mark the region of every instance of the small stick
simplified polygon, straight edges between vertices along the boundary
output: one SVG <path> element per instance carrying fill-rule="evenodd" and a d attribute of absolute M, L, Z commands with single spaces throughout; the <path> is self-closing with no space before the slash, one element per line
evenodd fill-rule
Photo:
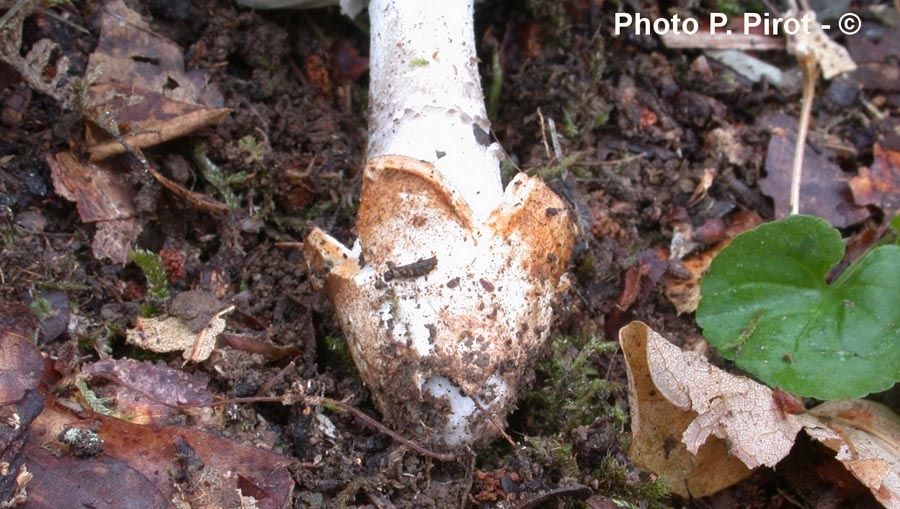
<path fill-rule="evenodd" d="M 371 427 L 424 456 L 441 461 L 452 461 L 456 459 L 454 455 L 434 452 L 404 437 L 353 406 L 343 402 L 322 396 L 313 396 L 303 395 L 298 399 L 308 405 L 319 405 L 335 407 L 350 413 Z M 157 398 L 109 373 L 94 373 L 90 376 L 108 380 L 127 388 L 139 394 L 153 402 L 174 409 L 197 408 L 217 406 L 234 403 L 278 402 L 284 404 L 286 400 L 290 400 L 293 395 L 289 395 L 274 397 L 253 397 L 233 398 L 210 403 L 195 403 L 173 404 L 158 400 Z"/>
<path fill-rule="evenodd" d="M 592 490 L 586 486 L 580 485 L 558 488 L 522 501 L 515 505 L 513 509 L 528 509 L 538 507 L 546 502 L 556 498 L 569 497 L 576 498 L 582 500 L 589 498 L 592 494 Z"/>

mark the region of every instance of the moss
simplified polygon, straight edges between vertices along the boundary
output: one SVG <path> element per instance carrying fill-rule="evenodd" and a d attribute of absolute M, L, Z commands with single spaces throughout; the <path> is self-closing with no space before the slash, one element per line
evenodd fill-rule
<path fill-rule="evenodd" d="M 55 315 L 52 304 L 46 298 L 37 298 L 30 303 L 28 307 L 37 317 L 41 322 Z"/>
<path fill-rule="evenodd" d="M 199 169 L 204 178 L 221 194 L 226 205 L 232 210 L 238 209 L 241 205 L 240 199 L 234 191 L 233 187 L 243 183 L 247 176 L 246 172 L 239 172 L 228 175 L 225 175 L 221 168 L 208 158 L 203 145 L 197 143 L 193 145 L 191 152 L 191 158 L 193 162 Z M 241 139 L 239 145 L 247 139 L 247 137 Z"/>
<path fill-rule="evenodd" d="M 250 164 L 256 162 L 261 162 L 266 154 L 269 150 L 265 145 L 261 143 L 252 135 L 246 135 L 237 141 L 238 148 L 243 152 L 247 154 L 244 159 L 245 164 Z"/>
<path fill-rule="evenodd" d="M 629 472 L 628 466 L 622 461 L 613 456 L 607 456 L 601 462 L 600 466 L 591 473 L 591 477 L 598 481 L 600 490 L 611 498 L 619 499 L 624 501 L 633 500 L 639 500 L 643 502 L 641 506 L 650 509 L 667 509 L 671 507 L 667 502 L 670 496 L 668 487 L 663 479 L 644 475 L 638 475 L 633 471 Z"/>
<path fill-rule="evenodd" d="M 172 295 L 167 276 L 161 258 L 156 254 L 150 251 L 139 248 L 135 248 L 129 254 L 129 259 L 137 265 L 143 273 L 147 281 L 147 297 L 151 303 L 161 303 L 170 299 Z"/>
<path fill-rule="evenodd" d="M 620 385 L 604 380 L 596 369 L 594 359 L 596 354 L 616 350 L 617 344 L 592 335 L 587 337 L 558 336 L 551 342 L 551 356 L 540 363 L 536 369 L 538 381 L 537 387 L 526 395 L 528 406 L 534 405 L 536 415 L 540 415 L 542 419 L 536 426 L 549 433 L 558 432 L 568 432 L 578 426 L 589 424 L 596 418 L 620 416 L 623 412 L 604 400 L 610 394 L 621 389 Z"/>
<path fill-rule="evenodd" d="M 556 436 L 536 436 L 532 437 L 526 437 L 526 441 L 540 456 L 543 464 L 559 471 L 561 485 L 567 481 L 576 482 L 580 479 L 580 470 L 571 443 L 563 440 Z"/>

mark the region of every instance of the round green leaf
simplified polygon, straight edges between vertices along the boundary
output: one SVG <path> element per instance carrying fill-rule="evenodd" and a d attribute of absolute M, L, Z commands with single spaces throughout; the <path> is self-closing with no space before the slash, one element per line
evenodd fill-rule
<path fill-rule="evenodd" d="M 791 393 L 822 399 L 856 398 L 891 387 L 900 377 L 900 245 L 881 246 L 870 251 L 852 265 L 832 284 L 826 284 L 826 274 L 843 258 L 844 248 L 839 232 L 822 219 L 797 215 L 763 225 L 739 236 L 716 256 L 702 282 L 697 318 L 706 338 L 724 356 L 772 387 L 778 386 Z"/>

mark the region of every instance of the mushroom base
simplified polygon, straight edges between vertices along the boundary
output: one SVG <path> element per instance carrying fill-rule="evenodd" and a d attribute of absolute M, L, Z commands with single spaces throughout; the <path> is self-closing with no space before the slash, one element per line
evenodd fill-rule
<path fill-rule="evenodd" d="M 520 174 L 509 184 L 499 205 L 482 221 L 475 222 L 470 207 L 430 164 L 403 156 L 384 156 L 371 159 L 366 167 L 357 227 L 359 238 L 351 251 L 317 228 L 306 239 L 305 253 L 313 283 L 324 289 L 331 300 L 360 374 L 372 391 L 376 404 L 391 424 L 435 447 L 447 449 L 486 442 L 498 433 L 549 337 L 553 303 L 558 293 L 567 286 L 564 274 L 575 238 L 574 220 L 567 206 L 540 179 Z"/>

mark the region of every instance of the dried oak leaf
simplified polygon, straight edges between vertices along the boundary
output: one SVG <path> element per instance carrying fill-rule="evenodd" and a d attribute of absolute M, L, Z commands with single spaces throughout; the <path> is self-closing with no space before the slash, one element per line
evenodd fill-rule
<path fill-rule="evenodd" d="M 865 400 L 837 400 L 824 403 L 810 410 L 810 414 L 814 415 L 835 430 L 840 429 L 840 441 L 827 437 L 819 438 L 814 431 L 806 430 L 813 436 L 838 453 L 836 457 L 858 480 L 870 490 L 878 501 L 887 508 L 896 509 L 900 508 L 900 417 L 888 408 L 880 404 Z"/>
<path fill-rule="evenodd" d="M 880 207 L 888 218 L 900 213 L 900 151 L 885 150 L 878 144 L 874 144 L 874 160 L 871 168 L 862 167 L 859 171 L 859 176 L 851 178 L 849 183 L 855 202 L 859 205 L 874 205 Z"/>
<path fill-rule="evenodd" d="M 874 494 L 877 500 L 889 509 L 900 509 L 900 418 L 885 406 L 863 400 L 844 400 L 827 402 L 806 412 L 798 403 L 785 404 L 786 394 L 743 377 L 730 374 L 709 364 L 705 357 L 695 352 L 684 352 L 641 322 L 633 322 L 620 331 L 620 342 L 627 362 L 633 438 L 629 454 L 635 462 L 669 478 L 676 494 L 696 497 L 711 494 L 745 477 L 750 469 L 762 465 L 773 466 L 789 453 L 800 429 L 837 452 L 837 459 Z M 687 451 L 696 456 L 685 456 Z"/>
<path fill-rule="evenodd" d="M 83 372 L 92 375 L 100 374 L 116 378 L 111 384 L 101 387 L 93 387 L 100 397 L 113 397 L 116 402 L 116 411 L 122 415 L 128 415 L 131 422 L 138 424 L 161 424 L 168 417 L 178 412 L 173 406 L 184 404 L 206 404 L 214 402 L 212 395 L 206 388 L 210 378 L 205 374 L 200 372 L 191 374 L 180 370 L 171 368 L 160 361 L 156 364 L 128 359 L 104 359 L 83 367 Z"/>
<path fill-rule="evenodd" d="M 683 497 L 701 497 L 713 494 L 749 476 L 751 472 L 739 459 L 728 454 L 725 442 L 716 436 L 691 453 L 681 440 L 681 436 L 697 417 L 695 413 L 673 404 L 658 390 L 652 377 L 653 367 L 648 355 L 649 343 L 659 341 L 655 332 L 638 322 L 634 322 L 620 330 L 619 338 L 627 363 L 632 434 L 632 440 L 628 454 L 635 463 L 665 477 L 669 481 L 672 492 Z"/>

